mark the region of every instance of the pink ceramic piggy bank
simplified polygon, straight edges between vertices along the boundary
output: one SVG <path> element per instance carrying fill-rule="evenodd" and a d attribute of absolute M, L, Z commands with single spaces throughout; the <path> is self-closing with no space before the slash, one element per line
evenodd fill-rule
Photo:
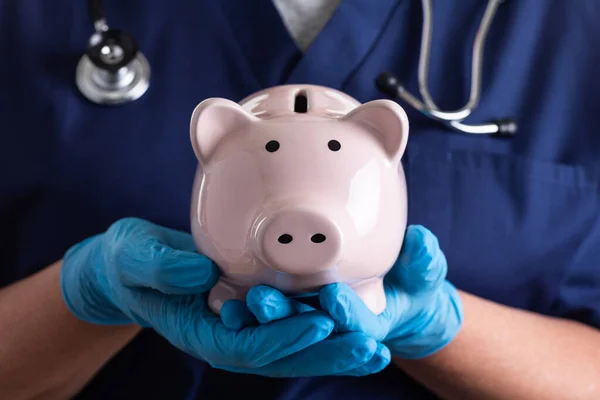
<path fill-rule="evenodd" d="M 406 114 L 397 103 L 387 100 L 378 100 L 362 104 L 337 90 L 311 85 L 284 85 L 258 92 L 238 103 L 218 98 L 207 99 L 196 106 L 191 119 L 191 142 L 199 164 L 193 188 L 191 218 L 191 229 L 198 250 L 219 265 L 222 275 L 207 299 L 211 308 L 216 314 L 227 299 L 244 300 L 248 290 L 256 284 L 269 285 L 291 296 L 311 295 L 326 283 L 343 282 L 352 287 L 370 309 L 377 314 L 384 310 L 386 303 L 382 279 L 398 257 L 406 230 L 407 202 L 405 178 L 400 161 L 406 146 L 409 126 Z"/>

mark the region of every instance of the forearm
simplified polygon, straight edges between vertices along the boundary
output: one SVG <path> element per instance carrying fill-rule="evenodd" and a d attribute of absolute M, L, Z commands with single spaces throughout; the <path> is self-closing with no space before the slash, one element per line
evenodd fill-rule
<path fill-rule="evenodd" d="M 600 400 L 600 332 L 596 330 L 574 322 L 539 315 L 499 305 L 461 292 L 464 309 L 464 323 L 454 341 L 437 353 L 422 360 L 406 360 L 394 359 L 395 363 L 407 373 L 446 400 L 470 399 L 487 400 L 527 400 L 534 399 L 557 400 Z"/>
<path fill-rule="evenodd" d="M 0 361 L 0 392 L 3 398 L 9 398 L 13 400 L 40 398 L 46 400 L 69 398 L 83 387 L 91 378 L 110 358 L 130 341 L 141 329 L 137 326 L 99 326 L 86 323 L 74 317 L 63 302 L 60 287 L 60 273 L 61 263 L 59 262 L 30 277 L 0 290 Z"/>

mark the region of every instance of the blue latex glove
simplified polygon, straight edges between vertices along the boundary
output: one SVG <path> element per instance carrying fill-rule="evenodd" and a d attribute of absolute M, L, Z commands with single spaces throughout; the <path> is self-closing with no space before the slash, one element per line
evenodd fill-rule
<path fill-rule="evenodd" d="M 388 348 L 362 332 L 344 332 L 337 334 L 333 334 L 315 346 L 310 356 L 303 360 L 303 364 L 298 366 L 307 370 L 306 376 L 362 376 L 380 372 L 391 362 L 391 355 Z M 241 331 L 257 324 L 267 324 L 286 318 L 294 318 L 305 313 L 314 313 L 315 309 L 293 300 L 288 300 L 281 292 L 269 287 L 260 285 L 251 288 L 245 302 L 233 299 L 225 302 L 220 310 L 221 318 L 225 326 L 235 331 Z M 252 310 L 264 320 L 257 320 Z M 369 349 L 367 354 L 364 349 L 366 343 Z M 354 367 L 361 362 L 362 366 Z"/>
<path fill-rule="evenodd" d="M 61 277 L 62 294 L 68 307 L 79 319 L 96 324 L 129 324 L 133 322 L 152 328 L 178 348 L 218 368 L 238 372 L 269 376 L 288 376 L 331 375 L 355 370 L 361 372 L 377 351 L 377 342 L 363 333 L 352 333 L 336 339 L 324 341 L 334 329 L 334 321 L 322 311 L 312 312 L 254 327 L 233 330 L 225 326 L 207 306 L 207 293 L 218 280 L 218 269 L 209 259 L 197 253 L 190 234 L 165 228 L 140 219 L 128 218 L 116 222 L 104 233 L 90 238 L 72 247 L 64 256 Z M 353 345 L 353 351 L 348 353 L 341 351 Z"/>
<path fill-rule="evenodd" d="M 330 314 L 336 321 L 336 331 L 341 332 L 364 332 L 386 345 L 394 356 L 407 359 L 417 359 L 431 355 L 447 345 L 456 335 L 462 323 L 462 305 L 456 288 L 446 280 L 447 262 L 436 237 L 428 230 L 421 226 L 409 226 L 406 232 L 405 240 L 399 258 L 384 280 L 387 303 L 386 308 L 382 314 L 375 316 L 365 305 L 355 292 L 346 285 L 337 283 L 322 288 L 319 293 L 319 301 L 322 309 Z M 248 298 L 248 309 L 260 322 L 266 323 L 306 312 L 314 312 L 312 308 L 286 297 L 279 291 L 263 286 Z"/>

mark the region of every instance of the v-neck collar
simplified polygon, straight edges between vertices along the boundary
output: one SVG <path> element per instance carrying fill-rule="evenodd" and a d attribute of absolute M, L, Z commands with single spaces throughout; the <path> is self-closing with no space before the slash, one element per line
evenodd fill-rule
<path fill-rule="evenodd" d="M 262 88 L 289 83 L 305 83 L 318 84 L 342 90 L 344 83 L 367 56 L 385 27 L 399 0 L 342 0 L 339 6 L 323 29 L 317 36 L 304 54 L 297 47 L 274 4 L 271 0 L 254 0 L 250 1 L 230 0 L 221 0 L 224 10 L 241 50 L 251 66 L 257 80 Z"/>
<path fill-rule="evenodd" d="M 343 89 L 343 84 L 361 63 L 376 43 L 388 20 L 399 0 L 343 0 L 334 14 L 323 30 L 315 39 L 304 55 L 300 58 L 285 83 L 309 83 L 318 84 L 338 89 Z"/>
<path fill-rule="evenodd" d="M 293 66 L 302 55 L 288 31 L 274 4 L 269 0 L 218 0 L 223 8 L 226 17 L 230 23 L 230 28 L 239 45 L 239 49 L 247 60 L 261 88 L 271 87 L 282 83 L 289 68 Z"/>

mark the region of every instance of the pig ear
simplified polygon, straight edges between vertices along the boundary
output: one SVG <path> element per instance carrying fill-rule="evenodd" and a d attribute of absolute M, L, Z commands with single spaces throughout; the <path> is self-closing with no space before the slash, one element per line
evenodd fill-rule
<path fill-rule="evenodd" d="M 226 99 L 216 98 L 211 98 L 201 102 L 193 111 L 190 124 L 190 138 L 194 152 L 200 164 L 204 164 L 208 162 L 218 144 L 226 135 L 243 129 L 256 119 L 235 102 Z"/>
<path fill-rule="evenodd" d="M 359 124 L 367 127 L 382 146 L 390 159 L 395 163 L 399 163 L 407 144 L 409 127 L 408 118 L 403 108 L 395 102 L 388 100 L 375 100 L 364 104 L 354 109 L 344 116 L 341 120 Z"/>

